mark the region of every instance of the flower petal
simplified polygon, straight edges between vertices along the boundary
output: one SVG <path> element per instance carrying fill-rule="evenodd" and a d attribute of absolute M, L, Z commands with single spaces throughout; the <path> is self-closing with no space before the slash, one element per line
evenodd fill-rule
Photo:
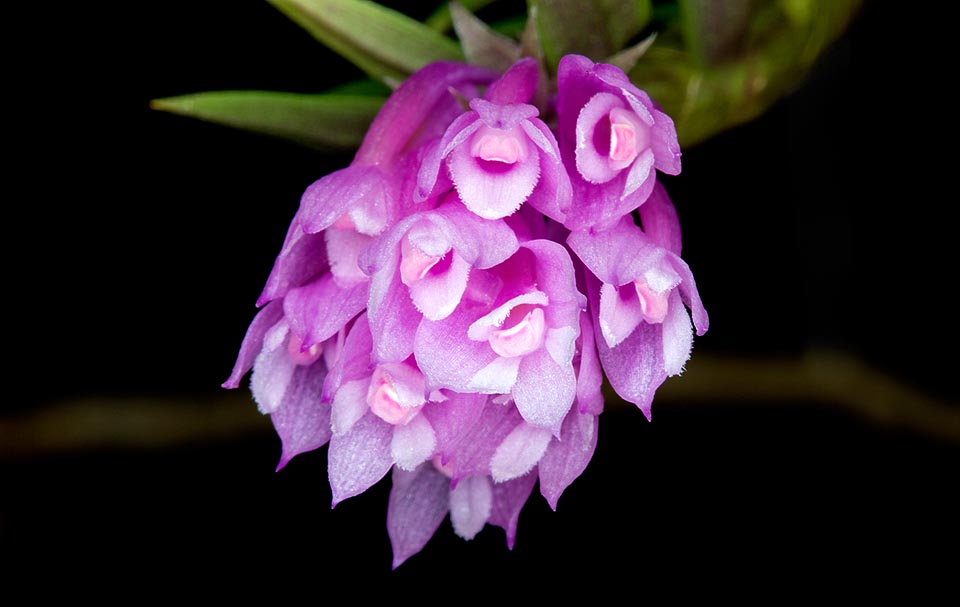
<path fill-rule="evenodd" d="M 653 188 L 655 180 L 654 163 L 654 155 L 651 149 L 647 149 L 638 156 L 628 171 L 621 196 L 621 201 L 631 200 L 630 210 L 639 206 L 647 199 Z"/>
<path fill-rule="evenodd" d="M 600 299 L 599 322 L 601 333 L 608 346 L 612 348 L 618 345 L 631 334 L 644 319 L 640 301 L 629 285 L 621 288 L 605 283 L 600 288 Z"/>
<path fill-rule="evenodd" d="M 455 252 L 450 252 L 451 260 L 445 271 L 437 273 L 429 272 L 419 280 L 409 286 L 410 297 L 417 309 L 429 320 L 441 320 L 450 315 L 459 303 L 462 296 L 465 291 L 471 267 L 468 263 Z"/>
<path fill-rule="evenodd" d="M 302 337 L 304 349 L 323 341 L 335 334 L 348 322 L 360 313 L 366 305 L 369 289 L 369 283 L 360 283 L 346 289 L 339 287 L 334 280 L 332 275 L 328 274 L 302 287 L 291 289 L 284 301 L 284 312 L 294 333 Z"/>
<path fill-rule="evenodd" d="M 401 469 L 411 471 L 434 454 L 436 446 L 436 436 L 430 423 L 424 415 L 417 415 L 405 425 L 395 425 L 391 445 L 391 453 L 394 463 Z"/>
<path fill-rule="evenodd" d="M 673 120 L 666 114 L 654 108 L 652 112 L 654 119 L 653 136 L 651 144 L 656 160 L 655 167 L 662 172 L 671 175 L 678 175 L 681 171 L 681 154 L 676 131 Z"/>
<path fill-rule="evenodd" d="M 576 379 L 571 365 L 563 367 L 557 364 L 544 348 L 522 358 L 517 380 L 512 392 L 518 411 L 528 423 L 546 428 L 554 432 L 559 432 L 562 421 L 573 402 L 576 394 Z"/>
<path fill-rule="evenodd" d="M 250 384 L 251 390 L 261 412 L 267 414 L 272 413 L 280 407 L 294 371 L 298 365 L 294 362 L 288 354 L 286 345 L 289 337 L 289 329 L 285 320 L 281 320 L 276 324 L 265 334 L 263 348 L 255 360 Z"/>
<path fill-rule="evenodd" d="M 449 500 L 451 522 L 457 535 L 466 540 L 472 540 L 475 536 L 485 525 L 490 515 L 493 501 L 493 492 L 490 481 L 486 476 L 474 476 L 469 478 L 462 479 L 450 493 Z"/>
<path fill-rule="evenodd" d="M 340 436 L 350 431 L 353 427 L 368 411 L 367 394 L 370 383 L 369 377 L 343 383 L 336 392 L 331 405 L 331 430 L 334 436 Z"/>
<path fill-rule="evenodd" d="M 443 521 L 449 509 L 449 480 L 428 463 L 411 472 L 404 471 L 398 468 L 394 468 L 387 517 L 387 527 L 393 551 L 393 565 L 394 569 L 423 548 Z"/>
<path fill-rule="evenodd" d="M 658 181 L 649 197 L 644 204 L 639 207 L 639 213 L 644 232 L 653 243 L 679 256 L 681 252 L 682 242 L 680 225 L 677 212 L 663 185 Z"/>
<path fill-rule="evenodd" d="M 514 428 L 511 432 L 497 448 L 491 460 L 490 471 L 493 480 L 498 483 L 514 479 L 527 473 L 538 463 L 543 456 L 552 438 L 550 430 L 534 426 L 527 423 L 522 423 Z"/>
<path fill-rule="evenodd" d="M 487 400 L 487 395 L 477 394 L 447 392 L 448 398 L 442 402 L 431 402 L 423 409 L 423 413 L 428 419 L 435 432 L 437 444 L 437 450 L 445 460 L 464 435 L 474 427 L 480 418 Z"/>
<path fill-rule="evenodd" d="M 291 223 L 280 253 L 276 259 L 263 291 L 257 301 L 258 307 L 283 296 L 292 288 L 303 285 L 326 270 L 328 266 L 324 238 L 316 234 L 308 234 L 302 229 L 300 217 L 302 213 L 298 212 Z"/>
<path fill-rule="evenodd" d="M 578 477 L 582 474 L 593 455 L 597 441 L 598 416 L 580 413 L 572 409 L 565 418 L 559 439 L 551 442 L 539 464 L 540 492 L 555 511 L 557 503 L 564 490 Z"/>
<path fill-rule="evenodd" d="M 604 136 L 604 127 L 609 131 L 609 114 L 611 110 L 625 107 L 625 102 L 619 97 L 610 93 L 598 92 L 580 110 L 576 124 L 576 146 L 575 151 L 576 167 L 583 179 L 594 184 L 600 184 L 608 182 L 617 176 L 622 171 L 612 166 L 606 152 L 603 148 L 598 149 L 595 140 Z M 608 133 L 605 138 L 610 139 Z"/>
<path fill-rule="evenodd" d="M 514 213 L 528 199 L 539 179 L 540 173 L 539 155 L 534 153 L 508 167 L 491 167 L 489 162 L 474 157 L 471 153 L 469 145 L 463 144 L 452 151 L 448 159 L 448 164 L 456 189 L 465 206 L 474 213 L 486 219 L 499 219 Z"/>
<path fill-rule="evenodd" d="M 324 365 L 319 362 L 308 366 L 299 366 L 295 369 L 282 403 L 271 415 L 271 420 L 282 443 L 282 454 L 276 470 L 280 471 L 295 455 L 317 449 L 328 442 L 331 436 L 331 407 L 316 397 L 323 383 L 326 372 Z"/>
<path fill-rule="evenodd" d="M 536 61 L 530 57 L 525 57 L 515 63 L 497 80 L 491 84 L 485 95 L 485 99 L 498 105 L 515 104 L 526 104 L 531 101 L 537 89 L 539 76 Z"/>
<path fill-rule="evenodd" d="M 530 494 L 538 476 L 532 472 L 519 478 L 502 483 L 498 483 L 493 486 L 493 504 L 490 517 L 488 522 L 501 527 L 506 531 L 506 537 L 508 548 L 512 550 L 515 542 L 517 525 L 520 513 Z"/>
<path fill-rule="evenodd" d="M 221 386 L 230 389 L 237 388 L 243 376 L 253 367 L 255 359 L 262 349 L 264 337 L 267 331 L 277 323 L 284 316 L 281 302 L 270 302 L 267 306 L 261 309 L 253 319 L 244 337 L 237 360 L 229 377 Z"/>
<path fill-rule="evenodd" d="M 324 230 L 324 235 L 327 246 L 327 256 L 330 262 L 330 271 L 338 285 L 342 288 L 348 288 L 369 279 L 367 275 L 362 272 L 358 264 L 358 258 L 363 249 L 372 241 L 371 237 L 349 229 L 331 229 Z"/>
<path fill-rule="evenodd" d="M 621 397 L 638 406 L 648 419 L 654 393 L 667 377 L 664 367 L 662 348 L 661 325 L 641 323 L 634 332 L 615 348 L 610 348 L 604 339 L 596 339 L 600 360 L 612 387 Z M 587 275 L 589 297 L 594 316 L 594 323 L 598 322 L 596 311 L 599 307 L 599 285 L 593 275 Z"/>
<path fill-rule="evenodd" d="M 693 333 L 689 315 L 681 300 L 680 294 L 675 290 L 670 297 L 667 314 L 662 325 L 662 340 L 664 367 L 665 372 L 670 376 L 679 375 L 690 356 L 693 342 Z"/>
<path fill-rule="evenodd" d="M 522 419 L 513 406 L 496 404 L 487 401 L 479 420 L 470 431 L 466 432 L 457 447 L 451 455 L 448 462 L 453 472 L 453 480 L 457 482 L 462 479 L 477 475 L 486 475 L 490 473 L 490 461 L 499 446 L 515 427 L 522 423 Z"/>
<path fill-rule="evenodd" d="M 467 330 L 474 319 L 473 315 L 464 311 L 462 305 L 448 317 L 440 321 L 422 320 L 416 334 L 414 350 L 417 363 L 426 378 L 428 392 L 438 388 L 447 388 L 462 392 L 470 391 L 468 387 L 479 371 L 495 360 L 497 356 L 486 341 L 478 342 L 467 339 Z"/>
<path fill-rule="evenodd" d="M 581 344 L 579 365 L 577 371 L 577 399 L 579 412 L 599 415 L 603 409 L 603 396 L 601 391 L 603 375 L 594 339 L 593 321 L 588 314 L 582 314 L 581 319 Z"/>
<path fill-rule="evenodd" d="M 470 380 L 467 386 L 468 391 L 484 394 L 504 394 L 509 393 L 515 384 L 518 376 L 521 361 L 520 357 L 498 357 L 489 364 L 477 372 Z"/>
<path fill-rule="evenodd" d="M 328 478 L 331 486 L 334 506 L 348 498 L 362 493 L 386 475 L 393 463 L 390 446 L 394 427 L 372 414 L 367 414 L 357 421 L 349 432 L 340 436 L 335 435 L 331 438 L 328 453 Z"/>

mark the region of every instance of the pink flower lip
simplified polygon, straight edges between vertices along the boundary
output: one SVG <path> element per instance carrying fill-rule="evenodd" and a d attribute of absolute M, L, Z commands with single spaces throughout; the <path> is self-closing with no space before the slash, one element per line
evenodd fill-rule
<path fill-rule="evenodd" d="M 647 322 L 653 324 L 658 324 L 663 322 L 666 317 L 668 309 L 668 302 L 671 289 L 661 293 L 653 291 L 642 278 L 634 281 L 635 290 L 640 303 L 642 317 Z"/>
<path fill-rule="evenodd" d="M 431 269 L 435 267 L 443 258 L 428 255 L 419 250 L 417 247 L 410 243 L 408 236 L 404 236 L 401 242 L 401 257 L 400 272 L 401 282 L 408 287 L 425 277 Z"/>
<path fill-rule="evenodd" d="M 288 353 L 289 357 L 296 365 L 307 366 L 311 365 L 319 359 L 323 353 L 323 343 L 316 343 L 303 350 L 303 340 L 299 337 L 291 332 L 288 344 Z"/>
<path fill-rule="evenodd" d="M 500 356 L 507 358 L 512 358 L 522 356 L 538 350 L 543 342 L 545 330 L 544 312 L 542 308 L 528 304 L 520 304 L 512 309 L 500 329 L 493 331 L 488 339 L 492 349 Z"/>
<path fill-rule="evenodd" d="M 367 393 L 367 402 L 372 412 L 383 421 L 393 425 L 406 425 L 418 415 L 425 401 L 423 397 L 423 376 L 417 371 L 402 364 L 379 365 L 372 375 Z"/>

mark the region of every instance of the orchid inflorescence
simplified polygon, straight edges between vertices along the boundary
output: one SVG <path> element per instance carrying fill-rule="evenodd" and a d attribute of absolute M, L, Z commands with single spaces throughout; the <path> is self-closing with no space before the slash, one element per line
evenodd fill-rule
<path fill-rule="evenodd" d="M 263 306 L 249 327 L 227 387 L 234 388 L 252 367 L 251 390 L 262 413 L 269 414 L 282 441 L 281 469 L 294 456 L 329 443 L 328 470 L 334 505 L 365 491 L 393 469 L 387 523 L 396 566 L 423 548 L 448 513 L 457 535 L 470 540 L 488 523 L 503 527 L 512 547 L 519 513 L 536 483 L 553 509 L 564 490 L 586 467 L 595 449 L 604 372 L 616 394 L 638 406 L 648 418 L 655 390 L 669 376 L 679 374 L 690 355 L 694 330 L 702 335 L 709 323 L 690 270 L 682 259 L 678 216 L 655 172 L 680 173 L 680 151 L 673 122 L 618 67 L 567 54 L 558 65 L 555 94 L 546 94 L 535 60 L 522 58 L 501 75 L 484 68 L 453 62 L 433 62 L 412 75 L 386 100 L 350 166 L 318 180 L 306 190 L 258 304 Z"/>

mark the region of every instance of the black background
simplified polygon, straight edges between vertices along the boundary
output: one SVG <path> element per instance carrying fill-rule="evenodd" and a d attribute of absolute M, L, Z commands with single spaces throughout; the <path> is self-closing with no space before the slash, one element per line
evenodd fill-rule
<path fill-rule="evenodd" d="M 446 522 L 423 552 L 392 574 L 385 524 L 387 483 L 330 511 L 324 450 L 299 457 L 279 474 L 272 472 L 280 449 L 266 419 L 258 436 L 157 450 L 108 449 L 0 460 L 3 483 L 0 540 L 21 563 L 81 565 L 93 549 L 113 567 L 132 564 L 147 578 L 171 566 L 187 577 L 230 562 L 273 581 L 288 574 L 304 585 L 330 584 L 351 573 L 400 587 L 428 582 L 546 580 L 574 574 L 597 583 L 653 584 L 658 572 L 712 572 L 733 587 L 769 580 L 859 580 L 877 587 L 900 580 L 905 566 L 934 580 L 956 563 L 958 446 L 876 423 L 827 405 L 797 402 L 766 405 L 710 401 L 655 407 L 653 424 L 631 409 L 614 406 L 601 418 L 600 443 L 590 468 L 565 494 L 555 514 L 535 492 L 522 514 L 515 551 L 505 550 L 502 531 L 488 527 L 471 543 L 462 542 Z M 234 3 L 228 17 L 217 14 L 226 4 L 175 2 L 116 11 L 95 5 L 57 9 L 56 19 L 28 18 L 37 30 L 13 69 L 21 105 L 9 121 L 20 138 L 12 175 L 27 187 L 8 196 L 8 357 L 4 418 L 10 420 L 68 398 L 90 396 L 216 397 L 254 310 L 253 305 L 306 185 L 350 160 L 149 110 L 149 99 L 203 90 L 265 89 L 313 92 L 361 75 L 263 2 Z M 940 88 L 944 25 L 906 20 L 893 3 L 871 3 L 798 91 L 761 118 L 684 153 L 683 175 L 666 181 L 684 224 L 685 257 L 693 269 L 713 325 L 695 344 L 696 355 L 798 356 L 810 347 L 829 347 L 856 354 L 888 375 L 956 404 L 952 188 L 954 171 L 936 142 L 951 143 L 949 110 Z"/>

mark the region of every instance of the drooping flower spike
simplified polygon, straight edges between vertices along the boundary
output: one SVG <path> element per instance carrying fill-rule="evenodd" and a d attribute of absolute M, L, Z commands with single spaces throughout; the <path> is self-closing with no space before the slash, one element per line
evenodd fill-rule
<path fill-rule="evenodd" d="M 708 322 L 689 267 L 680 257 L 680 232 L 676 212 L 654 172 L 679 173 L 679 151 L 672 122 L 617 68 L 572 55 L 561 60 L 555 108 L 532 105 L 540 71 L 533 59 L 521 59 L 500 77 L 480 68 L 451 63 L 429 64 L 399 87 L 381 110 L 351 165 L 308 187 L 258 304 L 265 306 L 252 322 L 226 387 L 235 387 L 252 367 L 251 387 L 261 411 L 271 416 L 283 443 L 282 468 L 295 454 L 329 443 L 328 472 L 334 504 L 359 494 L 393 471 L 387 521 L 396 566 L 423 548 L 447 515 L 457 535 L 470 540 L 488 524 L 502 527 L 512 548 L 520 510 L 536 485 L 553 509 L 564 491 L 587 467 L 597 443 L 604 371 L 617 392 L 648 415 L 655 390 L 667 376 L 678 374 L 689 356 L 694 329 L 702 335 Z M 555 129 L 539 119 L 557 110 Z M 640 226 L 631 213 L 639 207 Z"/>

